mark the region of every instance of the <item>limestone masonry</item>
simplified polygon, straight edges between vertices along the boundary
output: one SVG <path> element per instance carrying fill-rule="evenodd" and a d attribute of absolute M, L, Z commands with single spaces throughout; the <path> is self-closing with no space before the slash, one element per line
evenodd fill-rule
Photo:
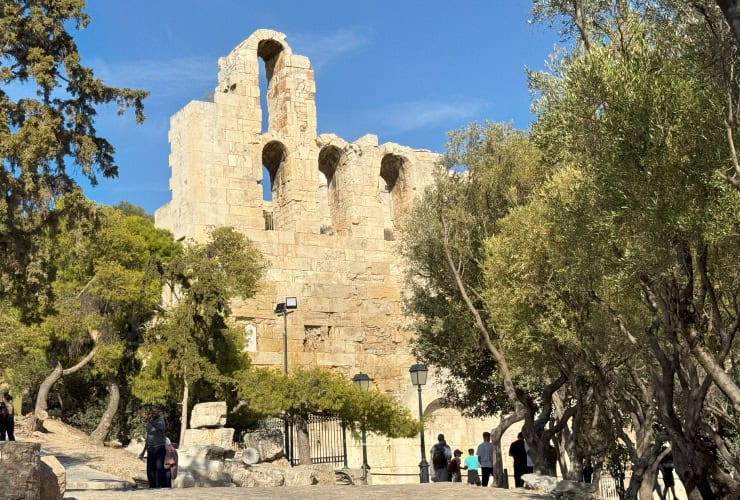
<path fill-rule="evenodd" d="M 287 296 L 298 297 L 298 308 L 287 317 L 289 367 L 320 366 L 340 371 L 349 378 L 361 371 L 369 374 L 378 388 L 395 393 L 415 412 L 416 392 L 410 383 L 408 369 L 414 362 L 408 343 L 411 335 L 402 312 L 403 270 L 398 244 L 404 218 L 413 201 L 430 181 L 438 154 L 390 143 L 378 144 L 377 136 L 367 135 L 350 143 L 332 134 L 317 135 L 314 72 L 307 57 L 293 54 L 282 33 L 259 29 L 219 62 L 218 84 L 212 102 L 192 101 L 172 117 L 169 136 L 172 200 L 156 212 L 156 224 L 173 232 L 175 237 L 203 241 L 210 227 L 232 226 L 253 241 L 270 264 L 262 286 L 255 298 L 234 304 L 234 316 L 243 329 L 254 365 L 282 366 L 283 319 L 274 313 L 275 305 Z M 380 441 L 372 465 L 379 469 L 401 463 L 418 472 L 419 448 L 411 441 L 398 459 Z M 490 425 L 479 422 L 469 432 L 461 420 L 450 422 L 453 447 L 455 435 L 465 433 L 476 440 Z M 441 411 L 431 386 L 424 391 L 427 412 Z M 260 68 L 267 74 L 266 111 L 260 106 Z M 263 200 L 263 185 L 270 186 L 271 200 Z M 267 112 L 267 127 L 263 132 L 263 112 Z"/>

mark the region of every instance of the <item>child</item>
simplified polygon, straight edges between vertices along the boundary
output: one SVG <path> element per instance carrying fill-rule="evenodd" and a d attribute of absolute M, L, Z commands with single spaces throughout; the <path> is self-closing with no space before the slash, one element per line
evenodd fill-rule
<path fill-rule="evenodd" d="M 468 479 L 467 483 L 477 485 L 475 486 L 480 486 L 481 484 L 478 473 L 478 469 L 479 465 L 478 458 L 475 454 L 475 450 L 471 448 L 468 450 L 469 456 L 465 460 L 464 465 L 464 469 L 468 469 Z"/>
<path fill-rule="evenodd" d="M 461 459 L 462 451 L 457 448 L 454 452 L 454 457 L 450 461 L 448 465 L 448 469 L 450 473 L 452 483 L 453 482 L 461 482 Z"/>

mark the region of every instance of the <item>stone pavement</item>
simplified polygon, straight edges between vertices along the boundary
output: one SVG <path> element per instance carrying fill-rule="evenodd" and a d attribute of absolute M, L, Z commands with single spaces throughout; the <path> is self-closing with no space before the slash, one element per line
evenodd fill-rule
<path fill-rule="evenodd" d="M 102 472 L 85 465 L 85 461 L 79 458 L 67 456 L 62 454 L 53 454 L 64 467 L 66 472 L 66 482 L 68 490 L 102 490 L 127 489 L 131 487 L 132 483 L 121 479 L 109 474 Z M 42 450 L 42 455 L 50 454 Z"/>
<path fill-rule="evenodd" d="M 288 498 L 294 500 L 339 500 L 343 499 L 360 500 L 427 500 L 431 498 L 442 500 L 458 500 L 463 497 L 467 500 L 489 499 L 504 500 L 543 500 L 551 497 L 526 492 L 525 490 L 510 490 L 469 486 L 463 483 L 449 483 L 439 484 L 423 484 L 380 485 L 362 486 L 314 486 L 292 487 L 254 488 L 200 488 L 156 490 L 104 491 L 68 491 L 64 498 L 70 500 L 106 500 L 147 499 L 156 498 L 156 500 L 177 499 L 240 499 L 281 500 Z"/>

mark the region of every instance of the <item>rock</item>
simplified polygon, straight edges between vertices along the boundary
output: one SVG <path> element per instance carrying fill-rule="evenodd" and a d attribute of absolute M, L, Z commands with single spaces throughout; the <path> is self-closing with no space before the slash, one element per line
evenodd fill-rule
<path fill-rule="evenodd" d="M 257 464 L 257 465 L 246 467 L 242 466 L 233 466 L 231 473 L 232 482 L 237 486 L 242 487 L 276 487 L 285 485 L 284 473 L 286 469 L 282 469 L 268 464 Z"/>
<path fill-rule="evenodd" d="M 558 481 L 554 489 L 550 493 L 555 499 L 580 500 L 592 500 L 596 498 L 595 494 L 597 489 L 595 484 L 591 484 L 567 480 L 561 480 L 563 481 Z"/>
<path fill-rule="evenodd" d="M 537 474 L 524 474 L 522 477 L 526 488 L 543 491 L 546 493 L 550 493 L 555 487 L 558 481 L 557 478 L 549 476 Z"/>
<path fill-rule="evenodd" d="M 183 447 L 195 445 L 214 445 L 226 449 L 231 449 L 233 444 L 234 428 L 218 428 L 216 429 L 186 429 L 183 443 Z"/>
<path fill-rule="evenodd" d="M 246 447 L 256 449 L 259 454 L 259 462 L 271 462 L 284 456 L 283 441 L 283 431 L 279 429 L 263 429 L 244 434 L 243 441 Z"/>
<path fill-rule="evenodd" d="M 10 442 L 0 441 L 0 483 L 1 487 L 0 494 L 5 498 L 13 499 L 30 498 L 40 498 L 40 443 L 35 443 L 14 441 Z"/>
<path fill-rule="evenodd" d="M 201 403 L 194 406 L 191 414 L 190 425 L 191 429 L 210 428 L 215 428 L 222 427 L 226 424 L 227 416 L 227 406 L 225 401 L 215 402 Z"/>
<path fill-rule="evenodd" d="M 195 480 L 189 471 L 178 471 L 177 479 L 174 479 L 172 484 L 173 488 L 190 488 L 195 487 Z"/>
<path fill-rule="evenodd" d="M 321 485 L 335 485 L 336 479 L 333 465 L 300 465 L 284 470 L 285 486 L 298 486 Z"/>
<path fill-rule="evenodd" d="M 232 458 L 228 456 L 233 450 L 227 450 L 220 446 L 208 445 L 187 445 L 178 450 L 178 455 L 184 455 L 196 458 L 200 458 L 210 460 L 222 460 L 226 458 Z"/>
<path fill-rule="evenodd" d="M 142 451 L 144 447 L 144 440 L 139 438 L 135 438 L 130 441 L 128 445 L 124 447 L 125 450 L 138 456 Z"/>
<path fill-rule="evenodd" d="M 244 464 L 249 465 L 254 465 L 260 461 L 260 456 L 258 451 L 254 448 L 248 447 L 242 452 L 241 456 L 241 460 Z"/>
<path fill-rule="evenodd" d="M 55 456 L 44 456 L 40 458 L 40 490 L 41 498 L 45 500 L 61 500 L 64 496 L 66 489 L 66 472 L 64 467 Z"/>
<path fill-rule="evenodd" d="M 187 471 L 192 477 L 196 487 L 228 487 L 232 486 L 232 479 L 231 475 L 221 470 L 188 469 Z"/>

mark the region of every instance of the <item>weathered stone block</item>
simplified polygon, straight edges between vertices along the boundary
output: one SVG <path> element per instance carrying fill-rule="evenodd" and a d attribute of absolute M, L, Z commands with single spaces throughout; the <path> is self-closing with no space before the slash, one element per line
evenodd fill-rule
<path fill-rule="evenodd" d="M 220 428 L 216 429 L 190 429 L 186 430 L 183 442 L 183 446 L 200 445 L 214 445 L 223 448 L 231 448 L 233 443 L 234 429 L 232 428 Z"/>
<path fill-rule="evenodd" d="M 55 456 L 43 456 L 40 460 L 40 491 L 41 499 L 46 500 L 61 500 L 64 496 L 66 489 L 66 472 L 64 467 Z"/>
<path fill-rule="evenodd" d="M 226 424 L 227 416 L 227 406 L 225 401 L 219 402 L 211 402 L 196 404 L 193 408 L 190 420 L 190 427 L 193 429 L 217 427 L 222 427 Z"/>
<path fill-rule="evenodd" d="M 256 449 L 259 454 L 259 458 L 261 462 L 270 462 L 280 458 L 284 455 L 283 442 L 283 432 L 278 429 L 272 429 L 268 430 L 259 430 L 245 434 L 243 440 L 244 444 L 248 447 Z"/>
<path fill-rule="evenodd" d="M 0 494 L 4 499 L 13 500 L 40 500 L 40 443 L 33 443 L 12 441 L 10 442 L 0 442 Z"/>

